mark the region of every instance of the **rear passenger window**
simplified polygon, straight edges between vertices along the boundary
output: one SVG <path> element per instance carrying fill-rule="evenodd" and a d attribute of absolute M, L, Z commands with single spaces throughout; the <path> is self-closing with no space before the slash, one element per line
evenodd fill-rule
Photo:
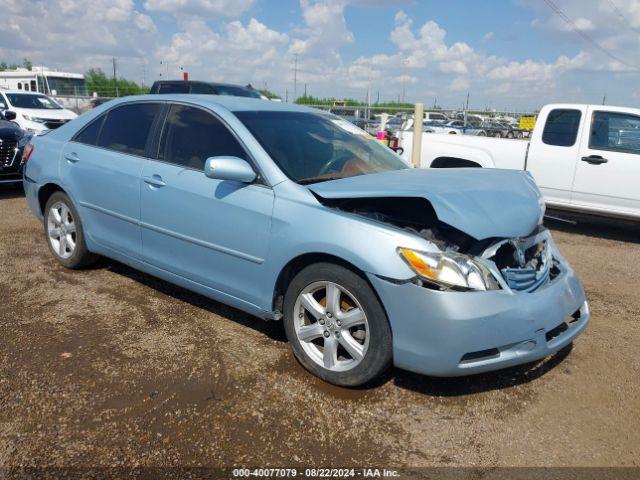
<path fill-rule="evenodd" d="M 98 146 L 114 150 L 121 152 L 140 156 L 144 155 L 145 148 L 148 136 L 156 114 L 159 108 L 159 104 L 153 103 L 138 103 L 120 106 L 109 111 L 103 125 L 98 142 Z"/>
<path fill-rule="evenodd" d="M 619 151 L 629 153 L 640 153 L 640 117 L 633 115 L 615 112 L 600 111 L 596 111 L 593 115 L 589 145 L 590 149 L 595 149 Z"/>
<path fill-rule="evenodd" d="M 103 123 L 104 119 L 107 115 L 102 115 L 93 121 L 83 129 L 75 136 L 74 141 L 88 145 L 96 146 L 97 142 L 98 136 Z"/>
<path fill-rule="evenodd" d="M 213 88 L 209 85 L 203 84 L 192 84 L 191 87 L 190 93 L 195 94 L 214 94 L 216 93 Z"/>
<path fill-rule="evenodd" d="M 217 156 L 232 156 L 247 159 L 245 151 L 227 127 L 213 115 L 199 108 L 180 105 L 172 105 L 166 120 L 160 145 L 159 159 L 178 165 L 203 171 L 206 158 Z"/>
<path fill-rule="evenodd" d="M 545 144 L 550 145 L 567 147 L 575 145 L 580 122 L 581 114 L 580 110 L 566 109 L 554 109 L 548 115 L 543 132 L 542 139 Z"/>

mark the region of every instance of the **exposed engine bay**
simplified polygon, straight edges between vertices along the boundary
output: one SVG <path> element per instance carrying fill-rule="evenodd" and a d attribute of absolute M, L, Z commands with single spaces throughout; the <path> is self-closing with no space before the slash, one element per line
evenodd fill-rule
<path fill-rule="evenodd" d="M 445 224 L 440 221 L 428 200 L 416 197 L 386 197 L 364 198 L 328 199 L 318 198 L 324 205 L 390 225 L 412 232 L 437 246 L 440 250 L 464 253 L 481 250 L 477 240 L 467 234 Z M 481 242 L 483 246 L 486 242 Z"/>
<path fill-rule="evenodd" d="M 482 257 L 494 263 L 511 289 L 533 291 L 558 273 L 551 257 L 548 232 L 541 226 L 525 238 L 506 239 L 502 238 L 491 238 L 479 240 L 440 221 L 428 200 L 417 197 L 389 197 L 328 199 L 318 198 L 324 205 L 412 232 L 430 242 L 444 252 L 460 253 Z"/>

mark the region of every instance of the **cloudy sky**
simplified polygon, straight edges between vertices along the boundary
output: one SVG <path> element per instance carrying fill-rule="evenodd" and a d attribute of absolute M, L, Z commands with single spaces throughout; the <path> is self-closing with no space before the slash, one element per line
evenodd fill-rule
<path fill-rule="evenodd" d="M 364 98 L 369 85 L 374 99 L 397 100 L 405 87 L 406 100 L 459 107 L 470 91 L 470 106 L 522 111 L 555 101 L 601 102 L 605 94 L 609 104 L 640 105 L 640 0 L 365 0 L 4 0 L 0 23 L 0 60 L 15 61 L 27 57 L 35 63 L 62 70 L 83 72 L 93 66 L 109 71 L 112 56 L 117 57 L 120 75 L 148 84 L 166 74 L 166 64 L 171 78 L 179 78 L 181 66 L 195 79 L 234 82 L 269 88 L 282 96 L 293 93 L 294 58 L 298 59 L 298 95 L 303 92 L 305 82 L 311 95 Z"/>

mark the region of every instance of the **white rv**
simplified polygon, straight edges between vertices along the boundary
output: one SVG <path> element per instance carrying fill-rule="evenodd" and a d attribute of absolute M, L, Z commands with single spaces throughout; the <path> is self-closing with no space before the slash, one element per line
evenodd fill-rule
<path fill-rule="evenodd" d="M 30 70 L 22 68 L 0 71 L 0 89 L 16 91 L 43 93 L 56 99 L 58 103 L 64 107 L 77 111 L 88 103 L 90 99 L 84 75 L 75 73 L 55 71 L 44 67 L 34 67 Z"/>

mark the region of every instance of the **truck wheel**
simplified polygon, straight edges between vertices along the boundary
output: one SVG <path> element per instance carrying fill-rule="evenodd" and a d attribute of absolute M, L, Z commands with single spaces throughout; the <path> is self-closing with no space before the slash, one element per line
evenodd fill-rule
<path fill-rule="evenodd" d="M 51 252 L 56 260 L 67 268 L 76 269 L 88 266 L 96 261 L 98 257 L 87 250 L 81 220 L 75 207 L 68 196 L 64 193 L 59 191 L 52 194 L 45 206 L 44 227 L 48 245 Z"/>
<path fill-rule="evenodd" d="M 513 139 L 514 137 L 514 133 L 512 131 L 508 131 L 510 132 L 507 132 L 506 137 L 510 139 Z"/>
<path fill-rule="evenodd" d="M 392 334 L 384 309 L 370 286 L 363 278 L 347 268 L 332 263 L 318 263 L 306 267 L 295 276 L 288 287 L 284 302 L 284 324 L 286 334 L 296 358 L 309 372 L 330 383 L 341 386 L 352 387 L 364 384 L 379 376 L 392 362 Z"/>

